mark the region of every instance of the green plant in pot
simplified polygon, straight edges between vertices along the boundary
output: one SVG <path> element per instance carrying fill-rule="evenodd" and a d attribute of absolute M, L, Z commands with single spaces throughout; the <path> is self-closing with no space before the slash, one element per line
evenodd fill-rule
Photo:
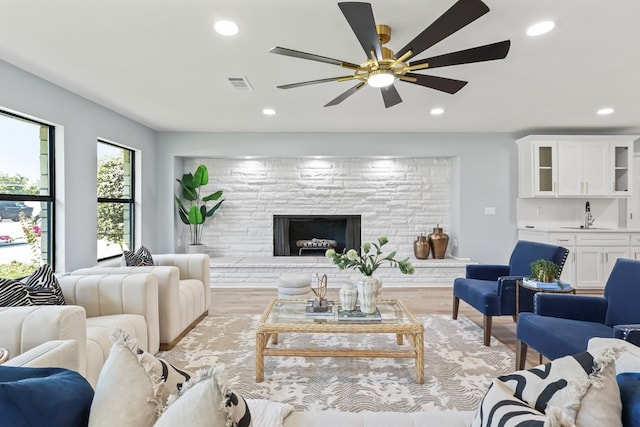
<path fill-rule="evenodd" d="M 551 261 L 543 259 L 538 259 L 530 264 L 531 270 L 531 277 L 540 282 L 554 282 L 559 275 L 560 267 L 555 263 Z"/>
<path fill-rule="evenodd" d="M 175 179 L 180 185 L 180 197 L 175 196 L 175 201 L 178 208 L 178 213 L 180 218 L 183 223 L 189 226 L 191 241 L 191 245 L 199 245 L 203 247 L 201 239 L 204 225 L 206 219 L 212 217 L 222 204 L 224 199 L 220 200 L 223 193 L 222 189 L 211 194 L 204 196 L 201 195 L 202 187 L 208 184 L 209 180 L 208 170 L 205 165 L 199 165 L 194 173 L 183 174 L 182 179 Z M 218 201 L 210 209 L 207 205 L 207 202 Z"/>

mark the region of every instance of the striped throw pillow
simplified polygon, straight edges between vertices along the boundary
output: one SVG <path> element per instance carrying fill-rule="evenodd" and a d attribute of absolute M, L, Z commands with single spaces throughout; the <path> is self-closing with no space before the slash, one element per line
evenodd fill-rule
<path fill-rule="evenodd" d="M 142 245 L 136 252 L 128 251 L 123 251 L 123 255 L 126 266 L 154 266 L 153 258 L 149 250 Z"/>
<path fill-rule="evenodd" d="M 61 287 L 55 276 L 54 272 L 50 265 L 46 264 L 40 267 L 29 276 L 22 279 L 21 281 L 30 291 L 32 299 L 34 305 L 64 305 L 66 304 Z"/>
<path fill-rule="evenodd" d="M 530 407 L 527 403 L 515 397 L 513 391 L 504 383 L 498 379 L 494 379 L 487 391 L 477 411 L 471 427 L 490 427 L 494 426 L 507 427 L 516 427 L 520 426 L 537 427 L 544 427 L 547 419 L 544 413 L 535 409 Z"/>
<path fill-rule="evenodd" d="M 29 306 L 33 305 L 29 291 L 25 285 L 19 281 L 12 279 L 0 278 L 0 307 Z"/>

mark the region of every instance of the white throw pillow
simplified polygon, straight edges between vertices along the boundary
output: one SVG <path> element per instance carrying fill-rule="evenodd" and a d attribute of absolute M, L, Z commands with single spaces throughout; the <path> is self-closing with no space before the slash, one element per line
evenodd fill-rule
<path fill-rule="evenodd" d="M 191 378 L 189 374 L 174 367 L 168 363 L 138 348 L 135 339 L 130 338 L 123 330 L 116 330 L 111 337 L 114 341 L 107 359 L 101 371 L 96 387 L 89 420 L 89 427 L 113 426 L 124 425 L 131 427 L 152 426 L 170 394 L 178 392 L 183 384 Z"/>
<path fill-rule="evenodd" d="M 563 420 L 581 427 L 621 427 L 621 416 L 622 406 L 615 375 L 615 360 L 619 351 L 615 347 L 607 346 L 574 355 L 563 357 L 528 370 L 518 371 L 498 378 L 513 390 L 515 397 L 527 402 L 529 406 L 547 414 L 550 419 Z"/>
<path fill-rule="evenodd" d="M 640 347 L 623 340 L 615 338 L 590 338 L 588 345 L 588 350 L 593 350 L 601 347 L 612 346 L 620 349 L 620 353 L 617 358 L 615 363 L 616 367 L 616 373 L 635 372 L 640 372 Z"/>
<path fill-rule="evenodd" d="M 182 425 L 192 427 L 225 427 L 229 426 L 248 427 L 252 426 L 251 414 L 245 400 L 236 393 L 228 389 L 223 378 L 224 365 L 200 371 L 189 381 L 185 383 L 179 393 L 170 397 L 166 408 L 157 421 L 154 427 L 172 427 Z"/>

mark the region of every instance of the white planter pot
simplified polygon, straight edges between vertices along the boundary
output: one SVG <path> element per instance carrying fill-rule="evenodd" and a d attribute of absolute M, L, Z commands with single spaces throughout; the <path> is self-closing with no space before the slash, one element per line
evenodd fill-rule
<path fill-rule="evenodd" d="M 191 254 L 206 253 L 208 246 L 205 244 L 201 244 L 195 245 L 191 244 L 186 246 L 186 253 Z"/>

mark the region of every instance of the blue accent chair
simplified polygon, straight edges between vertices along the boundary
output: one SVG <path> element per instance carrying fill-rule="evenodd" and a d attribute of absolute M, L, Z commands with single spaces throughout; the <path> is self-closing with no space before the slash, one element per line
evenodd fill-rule
<path fill-rule="evenodd" d="M 510 315 L 516 317 L 516 281 L 520 280 L 531 275 L 530 263 L 539 259 L 550 260 L 557 264 L 562 270 L 569 251 L 564 247 L 541 243 L 521 240 L 517 242 L 510 257 L 509 265 L 467 265 L 465 278 L 456 278 L 453 287 L 453 304 L 452 315 L 453 319 L 457 319 L 460 299 L 464 301 L 479 311 L 483 314 L 484 340 L 484 345 L 489 347 L 490 341 L 493 316 L 499 316 Z M 519 294 L 519 312 L 532 311 L 533 305 L 532 300 L 535 292 L 521 287 Z"/>
<path fill-rule="evenodd" d="M 637 345 L 637 334 L 633 333 L 640 328 L 640 261 L 628 259 L 618 259 L 606 283 L 603 296 L 540 293 L 534 296 L 534 313 L 523 313 L 519 316 L 516 331 L 517 344 L 516 365 L 518 369 L 523 369 L 525 364 L 527 348 L 531 347 L 550 360 L 585 351 L 590 338 L 595 337 L 613 338 L 617 337 L 626 339 Z"/>

